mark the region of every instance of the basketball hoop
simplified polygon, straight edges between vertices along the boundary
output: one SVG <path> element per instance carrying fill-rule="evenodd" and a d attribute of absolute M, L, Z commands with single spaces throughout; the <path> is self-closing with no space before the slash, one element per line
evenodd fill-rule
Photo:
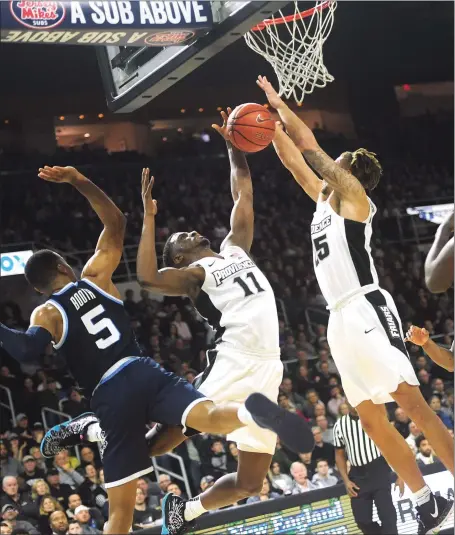
<path fill-rule="evenodd" d="M 298 1 L 294 0 L 295 11 L 293 15 L 285 16 L 279 11 L 280 16 L 265 20 L 250 30 L 245 36 L 245 41 L 251 49 L 262 56 L 272 65 L 279 82 L 279 94 L 289 98 L 293 95 L 297 103 L 302 104 L 305 94 L 311 94 L 316 87 L 322 88 L 335 79 L 328 73 L 323 61 L 323 46 L 332 29 L 336 4 L 334 0 L 317 1 L 315 7 L 302 12 L 298 9 Z"/>

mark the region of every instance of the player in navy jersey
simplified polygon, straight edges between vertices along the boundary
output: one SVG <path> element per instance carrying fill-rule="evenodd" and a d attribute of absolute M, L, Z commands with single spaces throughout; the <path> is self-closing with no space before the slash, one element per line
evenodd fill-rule
<path fill-rule="evenodd" d="M 278 125 L 274 143 L 278 156 L 310 198 L 316 202 L 311 228 L 315 274 L 330 313 L 327 335 L 333 358 L 339 370 L 346 396 L 358 412 L 364 429 L 377 445 L 388 462 L 414 493 L 419 517 L 419 533 L 435 533 L 453 512 L 453 501 L 433 494 L 427 485 L 405 440 L 388 421 L 384 404 L 394 401 L 403 408 L 430 441 L 440 459 L 453 474 L 454 467 L 454 443 L 447 430 L 425 401 L 419 389 L 419 382 L 412 367 L 405 345 L 400 318 L 392 296 L 381 288 L 371 252 L 372 221 L 377 209 L 368 195 L 379 183 L 383 171 L 375 154 L 363 149 L 344 153 L 335 161 L 322 150 L 310 129 L 283 101 L 266 78 L 260 76 L 257 82 L 268 98 L 270 105 L 277 110 L 287 133 Z M 310 168 L 307 161 L 318 175 Z"/>
<path fill-rule="evenodd" d="M 49 298 L 33 311 L 28 332 L 15 331 L 0 324 L 0 345 L 19 361 L 35 360 L 50 343 L 65 356 L 69 369 L 79 384 L 91 396 L 91 406 L 95 414 L 87 413 L 53 428 L 43 441 L 42 450 L 46 456 L 52 456 L 63 448 L 84 440 L 100 441 L 109 503 L 109 519 L 104 533 L 123 534 L 128 532 L 132 523 L 137 478 L 152 471 L 148 447 L 144 434 L 146 424 L 151 421 L 173 426 L 190 427 L 202 432 L 225 434 L 245 426 L 268 428 L 281 435 L 284 442 L 297 451 L 306 450 L 306 444 L 296 436 L 296 430 L 305 430 L 298 417 L 284 411 L 260 394 L 252 394 L 244 404 L 227 402 L 217 406 L 182 378 L 161 369 L 152 359 L 141 356 L 118 290 L 111 279 L 121 259 L 126 222 L 124 216 L 111 200 L 93 183 L 72 167 L 44 167 L 38 172 L 41 179 L 57 183 L 69 183 L 88 199 L 104 226 L 94 254 L 84 266 L 80 280 L 69 265 L 61 256 L 50 250 L 39 251 L 30 258 L 25 267 L 25 277 L 35 289 Z M 148 210 L 156 210 L 156 203 L 151 199 L 147 204 Z"/>

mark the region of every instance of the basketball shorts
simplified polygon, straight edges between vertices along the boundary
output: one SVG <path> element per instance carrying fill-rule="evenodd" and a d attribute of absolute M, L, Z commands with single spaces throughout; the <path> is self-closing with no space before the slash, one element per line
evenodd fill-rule
<path fill-rule="evenodd" d="M 268 356 L 244 353 L 221 346 L 207 352 L 208 365 L 204 372 L 196 378 L 194 385 L 204 395 L 216 403 L 231 401 L 243 403 L 251 393 L 260 392 L 276 403 L 278 398 L 279 389 L 283 376 L 283 365 L 279 356 Z M 236 442 L 238 449 L 242 451 L 273 454 L 276 446 L 276 434 L 268 430 L 255 426 L 241 428 L 228 435 L 227 439 Z"/>
<path fill-rule="evenodd" d="M 358 295 L 347 301 L 346 305 L 331 311 L 329 320 L 327 336 L 332 355 L 340 374 L 345 393 L 350 403 L 355 407 L 365 400 L 370 400 L 377 405 L 393 401 L 390 393 L 395 392 L 401 382 L 418 386 L 419 382 L 410 361 L 405 345 L 401 322 L 396 306 L 391 295 L 380 288 L 364 295 Z"/>
<path fill-rule="evenodd" d="M 124 361 L 111 375 L 105 374 L 106 379 L 102 380 L 93 393 L 91 404 L 92 409 L 99 420 L 100 426 L 104 433 L 104 438 L 101 444 L 101 453 L 103 461 L 106 488 L 114 487 L 131 481 L 148 473 L 153 470 L 145 438 L 146 426 L 150 421 L 169 425 L 185 425 L 186 417 L 192 407 L 198 403 L 206 400 L 205 396 L 186 381 L 172 373 L 162 370 L 158 364 L 150 358 L 131 358 Z"/>

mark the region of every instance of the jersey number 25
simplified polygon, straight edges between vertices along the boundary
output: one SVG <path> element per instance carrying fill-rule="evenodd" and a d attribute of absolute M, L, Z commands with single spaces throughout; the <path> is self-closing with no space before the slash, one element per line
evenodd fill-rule
<path fill-rule="evenodd" d="M 325 234 L 313 240 L 313 244 L 315 248 L 315 254 L 316 258 L 315 263 L 316 267 L 323 260 L 328 257 L 330 253 L 328 244 L 326 234 Z"/>
<path fill-rule="evenodd" d="M 89 334 L 96 335 L 105 329 L 109 330 L 109 337 L 97 339 L 95 343 L 99 349 L 105 349 L 121 339 L 120 333 L 113 323 L 111 319 L 107 318 L 103 318 L 96 321 L 93 320 L 105 312 L 104 307 L 100 304 L 82 316 L 81 319 Z"/>

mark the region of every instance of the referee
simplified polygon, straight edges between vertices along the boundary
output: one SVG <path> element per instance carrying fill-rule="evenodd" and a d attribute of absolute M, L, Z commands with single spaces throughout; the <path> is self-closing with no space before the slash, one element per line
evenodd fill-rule
<path fill-rule="evenodd" d="M 341 475 L 348 494 L 351 498 L 351 505 L 354 518 L 359 528 L 364 535 L 382 534 L 397 534 L 397 514 L 392 500 L 390 475 L 392 471 L 379 450 L 363 429 L 359 418 L 355 409 L 350 405 L 350 412 L 339 419 L 333 429 L 336 460 L 337 469 Z M 381 525 L 373 521 L 373 501 L 376 506 Z M 347 468 L 346 455 L 351 467 L 350 471 L 348 476 Z M 403 492 L 403 488 L 400 484 L 400 491 Z"/>

